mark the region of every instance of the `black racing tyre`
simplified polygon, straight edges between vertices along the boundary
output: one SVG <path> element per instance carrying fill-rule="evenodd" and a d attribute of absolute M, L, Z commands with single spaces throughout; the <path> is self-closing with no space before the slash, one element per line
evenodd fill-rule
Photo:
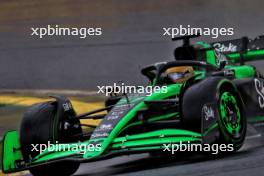
<path fill-rule="evenodd" d="M 52 128 L 54 124 L 54 118 L 56 114 L 56 102 L 47 102 L 36 104 L 32 106 L 25 112 L 20 128 L 20 140 L 22 155 L 26 162 L 38 155 L 40 153 L 37 151 L 32 151 L 32 144 L 47 144 L 49 140 L 50 142 L 54 141 L 53 136 L 53 130 Z M 76 172 L 79 166 L 79 163 L 67 162 L 58 162 L 60 163 L 49 164 L 36 167 L 29 170 L 34 175 L 39 176 L 62 175 L 71 175 Z M 57 127 L 56 130 L 59 130 L 59 127 Z M 59 138 L 54 140 L 59 141 Z"/>
<path fill-rule="evenodd" d="M 24 159 L 28 162 L 29 158 L 33 158 L 39 154 L 40 153 L 36 151 L 32 151 L 32 144 L 45 144 L 49 141 L 53 141 L 52 132 L 53 118 L 54 118 L 56 111 L 56 107 L 50 102 L 45 102 L 47 103 L 42 103 L 36 104 L 30 107 L 25 113 L 22 120 L 20 128 L 20 137 L 21 149 Z"/>
<path fill-rule="evenodd" d="M 229 80 L 219 77 L 210 77 L 186 89 L 183 95 L 182 102 L 182 122 L 185 129 L 201 133 L 203 132 L 202 128 L 203 128 L 202 124 L 205 117 L 204 109 L 209 107 L 213 109 L 214 118 L 215 118 L 218 125 L 219 134 L 216 139 L 215 143 L 224 144 L 233 144 L 234 151 L 237 151 L 242 145 L 244 141 L 246 133 L 247 124 L 245 115 L 243 102 L 235 86 Z"/>

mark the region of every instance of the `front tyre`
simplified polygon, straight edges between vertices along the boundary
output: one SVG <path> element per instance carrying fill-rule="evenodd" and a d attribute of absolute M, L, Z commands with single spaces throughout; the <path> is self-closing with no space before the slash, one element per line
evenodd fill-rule
<path fill-rule="evenodd" d="M 32 106 L 25 112 L 20 128 L 20 141 L 22 154 L 25 160 L 28 162 L 33 158 L 34 158 L 40 154 L 40 152 L 34 151 L 32 149 L 32 144 L 47 144 L 48 142 L 59 141 L 70 143 L 69 139 L 63 138 L 66 134 L 70 134 L 74 135 L 80 133 L 81 133 L 81 128 L 79 125 L 77 129 L 73 129 L 69 128 L 70 131 L 63 130 L 60 128 L 65 120 L 69 119 L 65 114 L 60 117 L 56 116 L 58 105 L 58 103 L 54 102 L 45 102 L 43 103 L 36 104 Z M 78 169 L 80 164 L 75 162 L 67 161 L 61 161 L 57 163 L 52 163 L 34 167 L 29 170 L 35 176 L 52 176 L 58 175 L 69 176 L 75 173 Z M 59 135 L 55 139 L 53 133 L 60 134 L 64 135 Z M 77 126 L 75 124 L 79 124 L 78 121 L 71 125 L 72 126 Z M 55 124 L 56 117 L 58 118 L 58 122 L 56 126 Z"/>

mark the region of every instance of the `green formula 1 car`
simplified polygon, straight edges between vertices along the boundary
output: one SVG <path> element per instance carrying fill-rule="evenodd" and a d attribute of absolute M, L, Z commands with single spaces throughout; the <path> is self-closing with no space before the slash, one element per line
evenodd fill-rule
<path fill-rule="evenodd" d="M 176 61 L 163 62 L 148 66 L 142 69 L 142 74 L 148 78 L 149 82 L 148 86 L 163 87 L 163 91 L 155 91 L 150 94 L 140 93 L 117 95 L 109 98 L 105 103 L 105 108 L 79 115 L 76 114 L 69 100 L 61 96 L 56 96 L 54 101 L 33 105 L 24 115 L 19 131 L 11 131 L 6 133 L 3 139 L 2 169 L 5 174 L 29 169 L 33 175 L 71 175 L 75 173 L 81 163 L 96 161 L 124 154 L 160 152 L 174 144 L 184 143 L 195 144 L 233 144 L 233 151 L 237 151 L 243 144 L 247 131 L 247 123 L 257 124 L 264 121 L 264 77 L 258 72 L 254 66 L 244 64 L 244 62 L 264 59 L 264 37 L 259 37 L 253 40 L 245 38 L 208 44 L 203 42 L 198 42 L 194 45 L 190 45 L 190 38 L 197 36 L 185 36 L 172 39 L 176 40 L 183 40 L 183 45 L 175 49 L 174 54 Z M 98 126 L 81 124 L 79 119 L 102 119 Z M 89 150 L 84 153 L 83 146 Z M 81 126 L 88 126 L 85 131 Z M 48 147 L 43 148 L 43 144 Z"/>

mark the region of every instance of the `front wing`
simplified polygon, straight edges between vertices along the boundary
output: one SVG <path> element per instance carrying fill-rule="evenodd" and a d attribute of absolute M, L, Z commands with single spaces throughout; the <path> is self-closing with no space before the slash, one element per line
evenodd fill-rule
<path fill-rule="evenodd" d="M 165 130 L 160 130 L 144 133 L 123 137 L 115 138 L 105 151 L 91 151 L 83 154 L 81 150 L 77 151 L 65 150 L 51 152 L 47 150 L 31 160 L 30 162 L 25 162 L 23 159 L 22 153 L 20 149 L 19 136 L 17 131 L 11 131 L 6 133 L 3 140 L 2 167 L 3 173 L 9 173 L 21 171 L 25 170 L 42 165 L 56 163 L 54 162 L 69 161 L 83 163 L 95 161 L 110 158 L 118 155 L 138 153 L 143 153 L 150 152 L 156 150 L 160 150 L 164 149 L 164 144 L 173 144 L 189 142 L 194 143 L 202 143 L 202 135 L 191 131 L 176 129 L 163 129 Z M 104 139 L 98 139 L 95 141 L 87 141 L 77 144 L 87 145 L 98 142 Z"/>

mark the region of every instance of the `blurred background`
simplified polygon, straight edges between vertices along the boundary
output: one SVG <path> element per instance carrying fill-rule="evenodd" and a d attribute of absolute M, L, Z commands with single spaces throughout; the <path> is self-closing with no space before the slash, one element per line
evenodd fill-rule
<path fill-rule="evenodd" d="M 264 0 L 231 0 L 225 1 L 213 0 L 209 1 L 203 0 L 164 0 L 160 1 L 146 0 L 76 0 L 47 0 L 43 1 L 27 0 L 20 1 L 14 0 L 0 0 L 0 89 L 63 89 L 86 90 L 97 90 L 97 85 L 111 85 L 115 82 L 122 81 L 128 84 L 144 84 L 143 78 L 140 74 L 140 70 L 144 65 L 159 61 L 170 60 L 172 56 L 172 51 L 177 44 L 171 42 L 169 38 L 162 36 L 164 27 L 177 27 L 181 24 L 196 27 L 233 27 L 235 34 L 231 38 L 237 38 L 246 35 L 253 38 L 264 33 L 263 14 Z M 47 37 L 40 39 L 31 35 L 31 27 L 44 27 L 49 24 L 73 27 L 103 27 L 103 35 L 99 37 L 88 37 L 84 40 L 77 37 Z M 223 37 L 214 40 L 210 37 L 202 37 L 198 40 L 213 41 L 228 39 Z"/>

